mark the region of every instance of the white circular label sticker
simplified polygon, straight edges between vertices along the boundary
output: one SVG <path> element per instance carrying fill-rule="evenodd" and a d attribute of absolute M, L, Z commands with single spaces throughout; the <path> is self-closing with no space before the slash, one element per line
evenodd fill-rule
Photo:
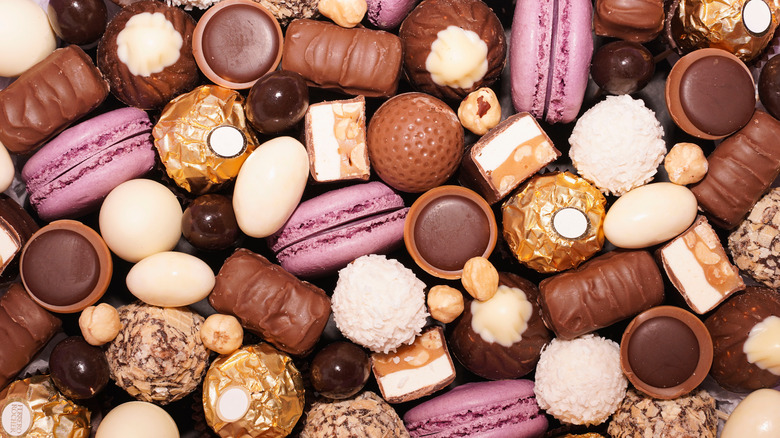
<path fill-rule="evenodd" d="M 575 208 L 568 207 L 557 211 L 554 215 L 552 221 L 553 229 L 564 238 L 575 239 L 582 237 L 587 232 L 588 226 L 588 220 L 586 215 L 581 211 Z"/>
<path fill-rule="evenodd" d="M 32 424 L 32 413 L 29 407 L 25 403 L 14 401 L 5 405 L 2 411 L 2 415 L 0 419 L 0 424 L 5 433 L 13 437 L 22 436 L 29 430 Z"/>
<path fill-rule="evenodd" d="M 236 157 L 243 153 L 246 147 L 246 139 L 243 133 L 236 127 L 229 125 L 222 125 L 211 130 L 207 139 L 207 143 L 211 150 L 218 156 L 224 158 L 231 158 Z"/>
<path fill-rule="evenodd" d="M 755 35 L 761 35 L 768 31 L 772 23 L 772 13 L 769 5 L 763 0 L 747 0 L 744 4 L 742 12 L 742 20 L 745 27 L 749 32 Z"/>
<path fill-rule="evenodd" d="M 250 402 L 250 397 L 248 391 L 241 387 L 235 386 L 227 389 L 218 397 L 216 404 L 216 412 L 222 421 L 229 422 L 233 422 L 243 418 L 249 408 Z"/>

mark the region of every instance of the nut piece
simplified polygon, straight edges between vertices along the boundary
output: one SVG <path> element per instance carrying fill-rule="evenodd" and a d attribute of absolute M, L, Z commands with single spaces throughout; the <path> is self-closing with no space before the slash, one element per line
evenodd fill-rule
<path fill-rule="evenodd" d="M 122 327 L 117 309 L 106 303 L 101 303 L 96 306 L 91 306 L 84 309 L 79 318 L 79 326 L 81 330 L 83 338 L 90 344 L 94 346 L 99 346 L 107 343 L 113 340 L 118 334 Z"/>
<path fill-rule="evenodd" d="M 320 0 L 318 4 L 319 12 L 324 16 L 332 20 L 341 27 L 348 28 L 353 28 L 362 21 L 367 11 L 367 4 L 366 0 Z"/>
<path fill-rule="evenodd" d="M 483 87 L 473 92 L 469 93 L 466 97 L 460 104 L 457 112 L 459 120 L 463 126 L 470 131 L 478 135 L 483 135 L 498 124 L 501 119 L 501 108 L 497 97 L 493 90 L 487 87 Z"/>
<path fill-rule="evenodd" d="M 670 181 L 675 184 L 682 185 L 692 184 L 702 180 L 708 170 L 708 162 L 701 148 L 696 144 L 684 142 L 675 144 L 667 154 L 664 161 L 664 166 L 669 176 Z"/>
<path fill-rule="evenodd" d="M 499 276 L 495 267 L 485 257 L 473 257 L 466 262 L 463 269 L 461 281 L 465 289 L 471 296 L 480 301 L 484 301 L 488 300 L 494 296 L 498 288 L 499 282 Z"/>
<path fill-rule="evenodd" d="M 200 330 L 200 337 L 205 347 L 220 354 L 228 354 L 233 352 L 241 346 L 243 341 L 243 329 L 238 320 L 234 317 L 230 315 L 218 314 L 213 314 L 206 319 Z"/>
<path fill-rule="evenodd" d="M 446 285 L 438 285 L 431 288 L 428 292 L 427 303 L 431 316 L 438 321 L 445 323 L 449 323 L 455 320 L 464 310 L 464 302 L 462 293 L 458 290 Z"/>

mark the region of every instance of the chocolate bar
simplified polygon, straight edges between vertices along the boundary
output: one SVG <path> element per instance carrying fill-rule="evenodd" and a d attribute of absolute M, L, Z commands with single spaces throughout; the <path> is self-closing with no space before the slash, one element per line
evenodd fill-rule
<path fill-rule="evenodd" d="M 296 19 L 288 26 L 285 37 L 282 61 L 282 69 L 296 72 L 302 75 L 310 86 L 334 89 L 350 94 L 374 97 L 388 97 L 395 94 L 401 74 L 402 58 L 402 48 L 400 39 L 395 35 L 387 32 L 362 28 L 344 28 L 331 23 L 307 19 Z"/>
<path fill-rule="evenodd" d="M 216 283 L 209 297 L 210 304 L 219 312 L 236 316 L 244 328 L 261 336 L 281 350 L 294 355 L 303 355 L 310 351 L 321 335 L 330 314 L 330 300 L 323 290 L 307 282 L 303 282 L 279 266 L 270 262 L 263 256 L 244 249 L 238 249 L 225 261 L 216 278 Z"/>
<path fill-rule="evenodd" d="M 509 117 L 488 132 L 469 149 L 461 163 L 459 178 L 460 182 L 478 192 L 492 205 L 499 201 L 536 172 L 561 155 L 545 132 L 529 113 L 520 113 Z"/>
<path fill-rule="evenodd" d="M 757 109 L 750 122 L 743 128 L 722 142 L 708 158 L 709 170 L 702 181 L 691 187 L 700 207 L 707 213 L 710 220 L 717 225 L 727 229 L 733 229 L 742 221 L 752 207 L 767 190 L 780 173 L 780 144 L 777 140 L 780 136 L 780 121 Z"/>
<path fill-rule="evenodd" d="M 664 298 L 663 280 L 659 269 L 650 253 L 644 250 L 632 251 L 615 250 L 593 259 L 574 269 L 543 280 L 540 284 L 540 302 L 544 323 L 562 339 L 571 339 L 630 317 L 661 303 Z"/>
<path fill-rule="evenodd" d="M 316 182 L 326 182 L 353 179 L 368 180 L 370 171 L 366 142 L 365 97 L 359 96 L 353 99 L 323 102 L 309 105 L 305 118 L 305 144 L 309 155 L 311 175 Z"/>
<path fill-rule="evenodd" d="M 39 228 L 37 224 L 29 214 L 14 200 L 4 194 L 0 194 L 0 281 L 8 281 L 15 278 L 18 274 L 18 267 L 19 255 L 29 239 Z"/>
<path fill-rule="evenodd" d="M 0 389 L 4 388 L 30 361 L 33 357 L 53 336 L 61 328 L 61 320 L 48 312 L 33 301 L 20 283 L 14 283 L 0 299 L 0 338 L 5 341 L 0 343 Z"/>
<path fill-rule="evenodd" d="M 109 86 L 86 53 L 79 46 L 72 45 L 54 51 L 46 58 L 28 70 L 7 88 L 0 92 L 0 141 L 10 152 L 19 154 L 31 152 L 72 123 L 98 107 L 108 95 Z"/>
<path fill-rule="evenodd" d="M 709 224 L 706 218 L 700 215 L 688 229 L 659 250 L 659 255 L 666 273 L 675 287 L 683 296 L 691 309 L 700 315 L 713 309 L 734 292 L 744 289 L 745 285 L 736 266 L 731 264 L 715 231 Z"/>

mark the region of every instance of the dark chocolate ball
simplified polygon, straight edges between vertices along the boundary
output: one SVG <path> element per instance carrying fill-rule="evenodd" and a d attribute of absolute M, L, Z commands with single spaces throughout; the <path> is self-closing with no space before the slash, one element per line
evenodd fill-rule
<path fill-rule="evenodd" d="M 758 89 L 760 101 L 771 115 L 780 120 L 780 56 L 774 56 L 765 64 L 760 73 L 759 80 Z"/>
<path fill-rule="evenodd" d="M 296 72 L 280 70 L 271 72 L 260 78 L 251 88 L 246 101 L 245 106 L 247 117 L 254 128 L 263 133 L 270 134 L 282 132 L 294 126 L 304 117 L 309 104 L 308 88 L 303 77 Z"/>
<path fill-rule="evenodd" d="M 185 210 L 182 217 L 182 234 L 194 247 L 205 250 L 222 250 L 228 248 L 234 244 L 240 235 L 239 228 L 230 198 L 216 194 L 208 194 L 197 197 Z"/>
<path fill-rule="evenodd" d="M 653 76 L 655 67 L 652 55 L 649 50 L 640 44 L 626 41 L 616 41 L 604 45 L 594 53 L 591 64 L 591 75 L 595 83 L 602 89 L 608 93 L 617 95 L 633 93 L 642 89 L 649 83 Z"/>
<path fill-rule="evenodd" d="M 109 367 L 105 356 L 101 349 L 87 343 L 83 338 L 74 336 L 66 339 L 57 344 L 50 355 L 50 370 L 52 379 L 59 390 L 67 397 L 78 400 L 91 398 L 102 390 L 109 381 Z"/>
<path fill-rule="evenodd" d="M 315 390 L 324 396 L 335 399 L 342 399 L 350 397 L 360 391 L 367 381 L 370 373 L 369 356 L 357 345 L 347 342 L 335 342 L 327 346 L 316 354 L 311 364 L 311 380 Z"/>
<path fill-rule="evenodd" d="M 49 0 L 48 13 L 49 20 L 55 33 L 66 42 L 78 45 L 90 44 L 98 40 L 103 34 L 107 25 L 107 9 L 105 3 L 101 0 Z"/>

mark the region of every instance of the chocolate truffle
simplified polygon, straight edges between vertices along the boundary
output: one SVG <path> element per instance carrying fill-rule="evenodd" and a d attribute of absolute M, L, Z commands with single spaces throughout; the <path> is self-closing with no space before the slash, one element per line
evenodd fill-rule
<path fill-rule="evenodd" d="M 540 356 L 542 348 L 553 338 L 542 321 L 537 301 L 539 290 L 533 283 L 514 274 L 502 272 L 499 276 L 499 289 L 491 299 L 481 302 L 475 300 L 466 303 L 464 313 L 455 323 L 449 337 L 449 342 L 455 356 L 471 372 L 488 379 L 514 379 L 524 376 L 533 370 Z"/>
<path fill-rule="evenodd" d="M 615 438 L 644 437 L 652 436 L 661 437 L 682 437 L 715 438 L 717 434 L 718 415 L 716 409 L 716 400 L 708 392 L 701 390 L 692 393 L 672 400 L 660 400 L 643 394 L 633 389 L 628 389 L 625 397 L 612 417 L 608 429 L 609 436 Z"/>
<path fill-rule="evenodd" d="M 713 341 L 714 357 L 710 373 L 721 386 L 731 391 L 746 392 L 762 388 L 769 388 L 780 384 L 780 366 L 777 354 L 772 356 L 771 344 L 777 341 L 777 331 L 780 326 L 780 296 L 776 291 L 763 287 L 748 287 L 746 291 L 729 299 L 705 320 L 705 325 L 709 331 Z M 762 346 L 762 337 L 765 341 Z"/>
<path fill-rule="evenodd" d="M 401 419 L 393 408 L 380 397 L 371 391 L 365 391 L 349 399 L 336 401 L 322 400 L 315 402 L 307 412 L 300 438 L 328 438 L 342 436 L 388 437 L 408 438 L 409 434 Z"/>
<path fill-rule="evenodd" d="M 773 56 L 766 63 L 761 70 L 759 77 L 758 90 L 760 101 L 771 115 L 777 119 L 780 119 L 780 56 Z"/>
<path fill-rule="evenodd" d="M 87 343 L 82 337 L 72 336 L 58 343 L 52 351 L 50 356 L 49 363 L 52 380 L 59 390 L 67 397 L 76 400 L 87 399 L 92 397 L 104 389 L 109 380 L 109 369 L 107 361 L 101 349 Z"/>
<path fill-rule="evenodd" d="M 282 44 L 283 36 L 279 24 L 271 12 L 258 3 L 248 0 L 224 0 L 207 10 L 198 23 L 194 30 L 192 51 L 198 66 L 208 79 L 220 86 L 236 89 L 250 88 L 258 79 L 267 73 L 276 69 L 282 55 Z"/>
<path fill-rule="evenodd" d="M 747 66 L 735 56 L 721 49 L 701 49 L 682 58 L 674 65 L 666 81 L 665 96 L 668 110 L 676 124 L 688 134 L 704 139 L 711 140 L 722 138 L 731 134 L 743 127 L 749 122 L 754 111 L 756 102 L 753 78 Z"/>
<path fill-rule="evenodd" d="M 270 134 L 278 133 L 293 128 L 305 115 L 309 106 L 309 91 L 305 80 L 300 74 L 290 71 L 278 70 L 269 73 L 260 78 L 251 88 L 244 105 L 248 121 L 259 132 Z"/>
<path fill-rule="evenodd" d="M 400 26 L 399 35 L 403 43 L 404 69 L 411 83 L 421 91 L 443 99 L 458 100 L 481 87 L 493 84 L 499 77 L 506 61 L 507 46 L 503 26 L 491 8 L 480 0 L 425 0 L 412 10 Z"/>
<path fill-rule="evenodd" d="M 49 20 L 56 34 L 65 41 L 73 44 L 84 45 L 95 42 L 102 36 L 107 24 L 107 11 L 106 4 L 101 0 L 50 0 L 48 4 L 48 14 Z"/>
<path fill-rule="evenodd" d="M 285 27 L 293 20 L 298 19 L 315 18 L 319 15 L 318 8 L 318 4 L 319 0 L 257 0 L 258 3 L 270 11 L 278 21 L 281 26 Z"/>
<path fill-rule="evenodd" d="M 735 263 L 740 270 L 757 281 L 771 288 L 780 288 L 780 267 L 778 263 L 778 249 L 780 228 L 778 224 L 780 203 L 780 188 L 775 188 L 757 202 L 748 216 L 728 238 L 728 246 Z"/>
<path fill-rule="evenodd" d="M 639 43 L 651 41 L 657 37 L 663 29 L 664 23 L 664 0 L 596 0 L 593 19 L 593 26 L 596 35 L 619 38 L 623 40 Z"/>
<path fill-rule="evenodd" d="M 655 71 L 655 65 L 652 53 L 642 45 L 634 42 L 624 41 L 614 41 L 604 45 L 595 51 L 591 61 L 591 76 L 596 84 L 603 90 L 611 94 L 632 94 L 644 88 L 651 80 Z"/>
<path fill-rule="evenodd" d="M 197 248 L 205 250 L 224 250 L 232 246 L 240 236 L 240 232 L 230 198 L 217 194 L 208 194 L 197 197 L 185 210 L 182 217 L 182 234 L 191 244 Z"/>
<path fill-rule="evenodd" d="M 626 328 L 621 341 L 621 367 L 631 383 L 639 390 L 653 397 L 663 399 L 672 399 L 688 393 L 698 386 L 705 378 L 713 359 L 712 340 L 705 326 L 695 315 L 678 307 L 668 306 L 658 306 L 639 314 Z"/>
<path fill-rule="evenodd" d="M 314 355 L 311 363 L 310 376 L 314 389 L 323 396 L 334 399 L 341 399 L 348 398 L 358 393 L 363 388 L 371 374 L 371 361 L 365 351 L 360 347 L 350 342 L 339 341 L 329 344 Z"/>
<path fill-rule="evenodd" d="M 71 313 L 78 312 L 91 305 L 101 298 L 107 289 L 113 273 L 113 264 L 108 247 L 98 233 L 80 222 L 69 220 L 58 220 L 42 228 L 32 236 L 22 252 L 20 266 L 22 280 L 31 297 L 42 306 L 51 311 L 61 313 Z"/>
<path fill-rule="evenodd" d="M 410 209 L 404 225 L 404 240 L 407 249 L 416 263 L 430 274 L 441 278 L 452 279 L 460 278 L 465 262 L 474 257 L 489 257 L 495 246 L 498 233 L 494 215 L 486 201 L 473 191 L 459 186 L 448 185 L 435 188 L 427 192 L 417 199 Z"/>
<path fill-rule="evenodd" d="M 97 59 L 98 67 L 110 84 L 112 93 L 123 103 L 143 109 L 155 109 L 161 107 L 174 97 L 195 87 L 199 80 L 197 65 L 192 53 L 192 40 L 196 22 L 192 17 L 181 9 L 169 6 L 159 1 L 140 1 L 124 8 L 111 20 L 98 46 Z"/>
<path fill-rule="evenodd" d="M 454 174 L 460 163 L 464 148 L 464 132 L 455 112 L 442 101 L 427 94 L 412 92 L 398 95 L 384 102 L 371 118 L 368 128 L 367 145 L 371 163 L 378 176 L 389 185 L 398 190 L 413 193 L 423 192 L 444 183 Z"/>

